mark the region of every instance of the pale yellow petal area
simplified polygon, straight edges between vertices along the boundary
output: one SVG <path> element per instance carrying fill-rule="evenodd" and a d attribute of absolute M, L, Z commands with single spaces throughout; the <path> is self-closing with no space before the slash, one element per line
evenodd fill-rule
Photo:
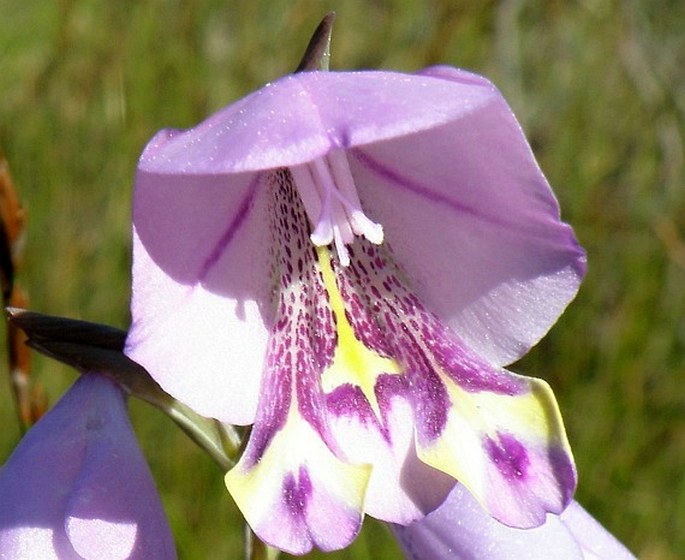
<path fill-rule="evenodd" d="M 504 523 L 515 526 L 528 527 L 543 523 L 545 511 L 561 510 L 575 483 L 572 455 L 555 398 L 548 384 L 541 379 L 525 378 L 529 390 L 517 395 L 505 395 L 487 391 L 467 392 L 442 374 L 451 403 L 446 425 L 438 437 L 431 441 L 418 441 L 418 456 L 426 463 L 452 476 L 465 486 L 490 513 Z M 518 443 L 525 454 L 523 468 L 517 473 L 514 457 L 507 457 L 504 450 L 501 458 L 489 453 L 486 442 L 490 439 L 495 446 L 504 435 Z"/>
<path fill-rule="evenodd" d="M 327 247 L 317 247 L 317 253 L 325 288 L 328 294 L 330 305 L 336 317 L 337 345 L 332 363 L 324 372 L 321 379 L 323 390 L 328 393 L 337 387 L 347 383 L 359 386 L 378 419 L 382 420 L 374 389 L 378 376 L 383 373 L 392 374 L 401 374 L 402 370 L 396 360 L 384 357 L 368 347 L 356 337 L 353 327 L 346 318 L 344 301 L 336 283 L 335 275 L 330 263 L 330 255 Z"/>
<path fill-rule="evenodd" d="M 363 516 L 364 499 L 371 470 L 371 465 L 352 465 L 336 457 L 322 440 L 320 435 L 296 412 L 291 412 L 283 428 L 275 435 L 260 460 L 255 465 L 245 465 L 242 459 L 225 477 L 226 486 L 249 524 L 260 538 L 271 545 L 294 554 L 306 553 L 315 545 L 324 550 L 334 550 L 348 545 L 358 533 Z M 301 495 L 289 488 L 288 480 L 300 482 Z M 302 482 L 303 471 L 307 480 Z"/>

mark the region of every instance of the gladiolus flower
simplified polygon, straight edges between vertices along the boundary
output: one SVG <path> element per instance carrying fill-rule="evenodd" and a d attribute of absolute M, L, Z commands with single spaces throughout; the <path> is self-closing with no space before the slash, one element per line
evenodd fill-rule
<path fill-rule="evenodd" d="M 172 537 L 151 475 L 136 441 L 128 417 L 123 392 L 111 381 L 99 374 L 82 375 L 60 401 L 27 433 L 0 472 L 0 557 L 20 560 L 79 559 L 107 560 L 140 559 L 171 559 L 176 557 Z"/>
<path fill-rule="evenodd" d="M 509 525 L 526 528 L 544 523 L 547 512 L 560 513 L 571 499 L 576 482 L 575 468 L 554 397 L 546 382 L 515 375 L 501 368 L 518 358 L 543 336 L 576 293 L 585 269 L 585 257 L 570 228 L 559 220 L 559 207 L 508 105 L 491 83 L 478 75 L 441 66 L 410 75 L 388 72 L 305 72 L 284 77 L 224 109 L 190 131 L 163 130 L 150 141 L 139 161 L 134 197 L 133 319 L 126 354 L 145 367 L 166 391 L 201 414 L 234 424 L 255 424 L 240 463 L 226 475 L 226 485 L 254 530 L 266 542 L 292 553 L 305 553 L 315 545 L 327 551 L 348 545 L 358 531 L 364 513 L 405 525 L 436 508 L 459 479 L 491 515 Z"/>
<path fill-rule="evenodd" d="M 607 531 L 585 510 L 574 500 L 561 515 L 548 514 L 544 524 L 534 529 L 515 529 L 501 524 L 486 513 L 462 485 L 457 485 L 440 507 L 423 518 L 407 526 L 393 526 L 393 530 L 408 560 L 517 560 L 521 558 L 536 560 L 630 560 L 635 558 L 616 538 Z"/>

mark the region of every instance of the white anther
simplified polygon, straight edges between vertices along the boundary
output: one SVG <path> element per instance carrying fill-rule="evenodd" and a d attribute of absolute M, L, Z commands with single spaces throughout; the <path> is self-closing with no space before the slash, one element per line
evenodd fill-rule
<path fill-rule="evenodd" d="M 346 246 L 352 243 L 355 235 L 361 235 L 374 244 L 382 244 L 384 235 L 382 226 L 372 221 L 364 214 L 345 152 L 341 150 L 337 150 L 308 164 L 295 166 L 290 169 L 304 206 L 313 228 L 310 239 L 317 247 L 333 243 L 341 264 L 346 267 L 350 261 Z"/>

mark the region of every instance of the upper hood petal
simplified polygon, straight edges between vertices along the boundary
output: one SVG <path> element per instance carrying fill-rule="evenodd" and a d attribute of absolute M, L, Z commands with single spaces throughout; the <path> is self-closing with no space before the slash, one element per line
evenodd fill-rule
<path fill-rule="evenodd" d="M 140 159 L 139 170 L 165 174 L 184 173 L 202 174 L 235 173 L 285 167 L 308 162 L 335 148 L 348 148 L 414 133 L 453 121 L 469 113 L 495 95 L 495 89 L 490 83 L 467 72 L 460 72 L 456 79 L 447 80 L 429 75 L 415 75 L 376 71 L 355 72 L 315 72 L 287 75 L 221 110 L 194 128 L 185 131 L 173 130 L 160 131 L 147 146 Z"/>

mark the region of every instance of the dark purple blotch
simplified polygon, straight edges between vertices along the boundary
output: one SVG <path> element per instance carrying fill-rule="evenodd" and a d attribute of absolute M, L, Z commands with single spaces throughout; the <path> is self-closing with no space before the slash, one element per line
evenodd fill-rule
<path fill-rule="evenodd" d="M 303 517 L 312 494 L 312 484 L 306 467 L 301 465 L 297 473 L 289 473 L 284 477 L 282 489 L 282 499 L 287 511 L 290 513 L 293 518 Z"/>
<path fill-rule="evenodd" d="M 426 368 L 417 375 L 412 376 L 412 387 L 416 413 L 417 431 L 421 445 L 426 445 L 435 440 L 442 434 L 446 426 L 451 402 L 445 386 L 434 370 Z"/>
<path fill-rule="evenodd" d="M 484 444 L 490 460 L 494 462 L 502 476 L 510 481 L 522 481 L 527 477 L 527 473 L 530 461 L 526 448 L 521 442 L 512 435 L 498 432 L 496 439 L 486 436 Z"/>
<path fill-rule="evenodd" d="M 371 423 L 375 422 L 375 416 L 363 392 L 359 386 L 350 383 L 346 383 L 337 387 L 326 396 L 326 402 L 329 412 L 338 417 L 344 416 L 349 417 L 356 417 L 363 424 Z"/>

